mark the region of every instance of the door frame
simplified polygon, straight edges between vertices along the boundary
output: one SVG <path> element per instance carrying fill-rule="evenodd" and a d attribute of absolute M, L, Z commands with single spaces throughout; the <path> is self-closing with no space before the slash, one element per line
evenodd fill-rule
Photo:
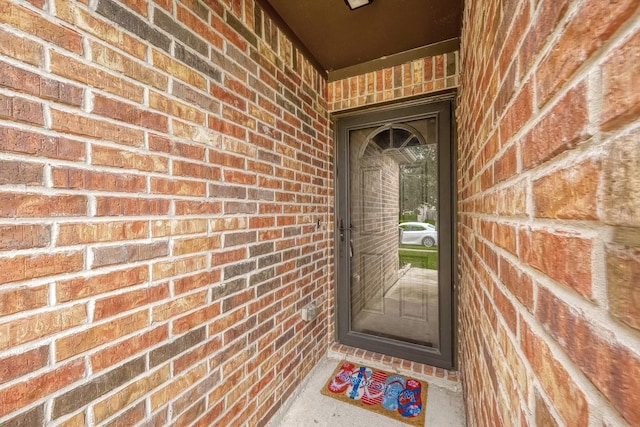
<path fill-rule="evenodd" d="M 394 103 L 379 107 L 368 108 L 334 115 L 335 165 L 335 216 L 334 221 L 336 302 L 336 341 L 354 347 L 448 369 L 454 369 L 454 342 L 456 312 L 455 283 L 456 207 L 455 147 L 454 92 L 435 98 L 430 98 Z M 439 239 L 438 295 L 440 344 L 438 349 L 419 346 L 386 338 L 374 336 L 351 330 L 350 266 L 348 257 L 350 234 L 348 220 L 350 216 L 348 195 L 350 186 L 348 167 L 349 161 L 347 140 L 351 130 L 429 116 L 438 113 L 438 178 L 439 182 L 438 209 L 438 224 L 439 236 L 447 236 Z M 340 219 L 347 222 L 344 243 L 340 241 Z"/>

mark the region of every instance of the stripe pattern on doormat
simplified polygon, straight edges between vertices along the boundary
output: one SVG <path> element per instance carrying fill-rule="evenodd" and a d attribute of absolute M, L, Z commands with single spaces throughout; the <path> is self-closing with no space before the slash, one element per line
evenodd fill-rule
<path fill-rule="evenodd" d="M 413 378 L 395 374 L 342 360 L 334 371 L 331 377 L 321 390 L 322 394 L 378 413 L 408 424 L 421 427 L 425 425 L 425 413 L 428 384 Z"/>

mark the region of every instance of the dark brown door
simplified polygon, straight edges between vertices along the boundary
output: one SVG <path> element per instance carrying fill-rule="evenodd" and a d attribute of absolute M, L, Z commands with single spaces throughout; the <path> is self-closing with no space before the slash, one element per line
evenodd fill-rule
<path fill-rule="evenodd" d="M 338 340 L 346 344 L 382 353 L 449 368 L 453 366 L 452 331 L 452 177 L 451 104 L 447 101 L 407 105 L 339 118 L 336 122 L 338 150 Z"/>

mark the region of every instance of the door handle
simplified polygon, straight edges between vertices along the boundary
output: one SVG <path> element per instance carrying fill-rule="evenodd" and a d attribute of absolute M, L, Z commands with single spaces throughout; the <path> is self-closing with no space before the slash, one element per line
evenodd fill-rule
<path fill-rule="evenodd" d="M 348 230 L 352 230 L 353 228 L 352 226 L 346 227 L 345 228 L 344 223 L 343 219 L 340 219 L 339 226 L 339 231 L 341 243 L 345 241 L 345 232 L 348 228 Z"/>

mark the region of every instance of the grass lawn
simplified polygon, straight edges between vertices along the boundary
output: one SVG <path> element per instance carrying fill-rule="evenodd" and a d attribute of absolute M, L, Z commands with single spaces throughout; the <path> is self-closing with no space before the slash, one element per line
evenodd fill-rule
<path fill-rule="evenodd" d="M 438 253 L 434 250 L 426 250 L 423 246 L 403 245 L 399 250 L 399 258 L 401 266 L 410 263 L 414 267 L 428 269 L 437 270 L 438 266 Z"/>

